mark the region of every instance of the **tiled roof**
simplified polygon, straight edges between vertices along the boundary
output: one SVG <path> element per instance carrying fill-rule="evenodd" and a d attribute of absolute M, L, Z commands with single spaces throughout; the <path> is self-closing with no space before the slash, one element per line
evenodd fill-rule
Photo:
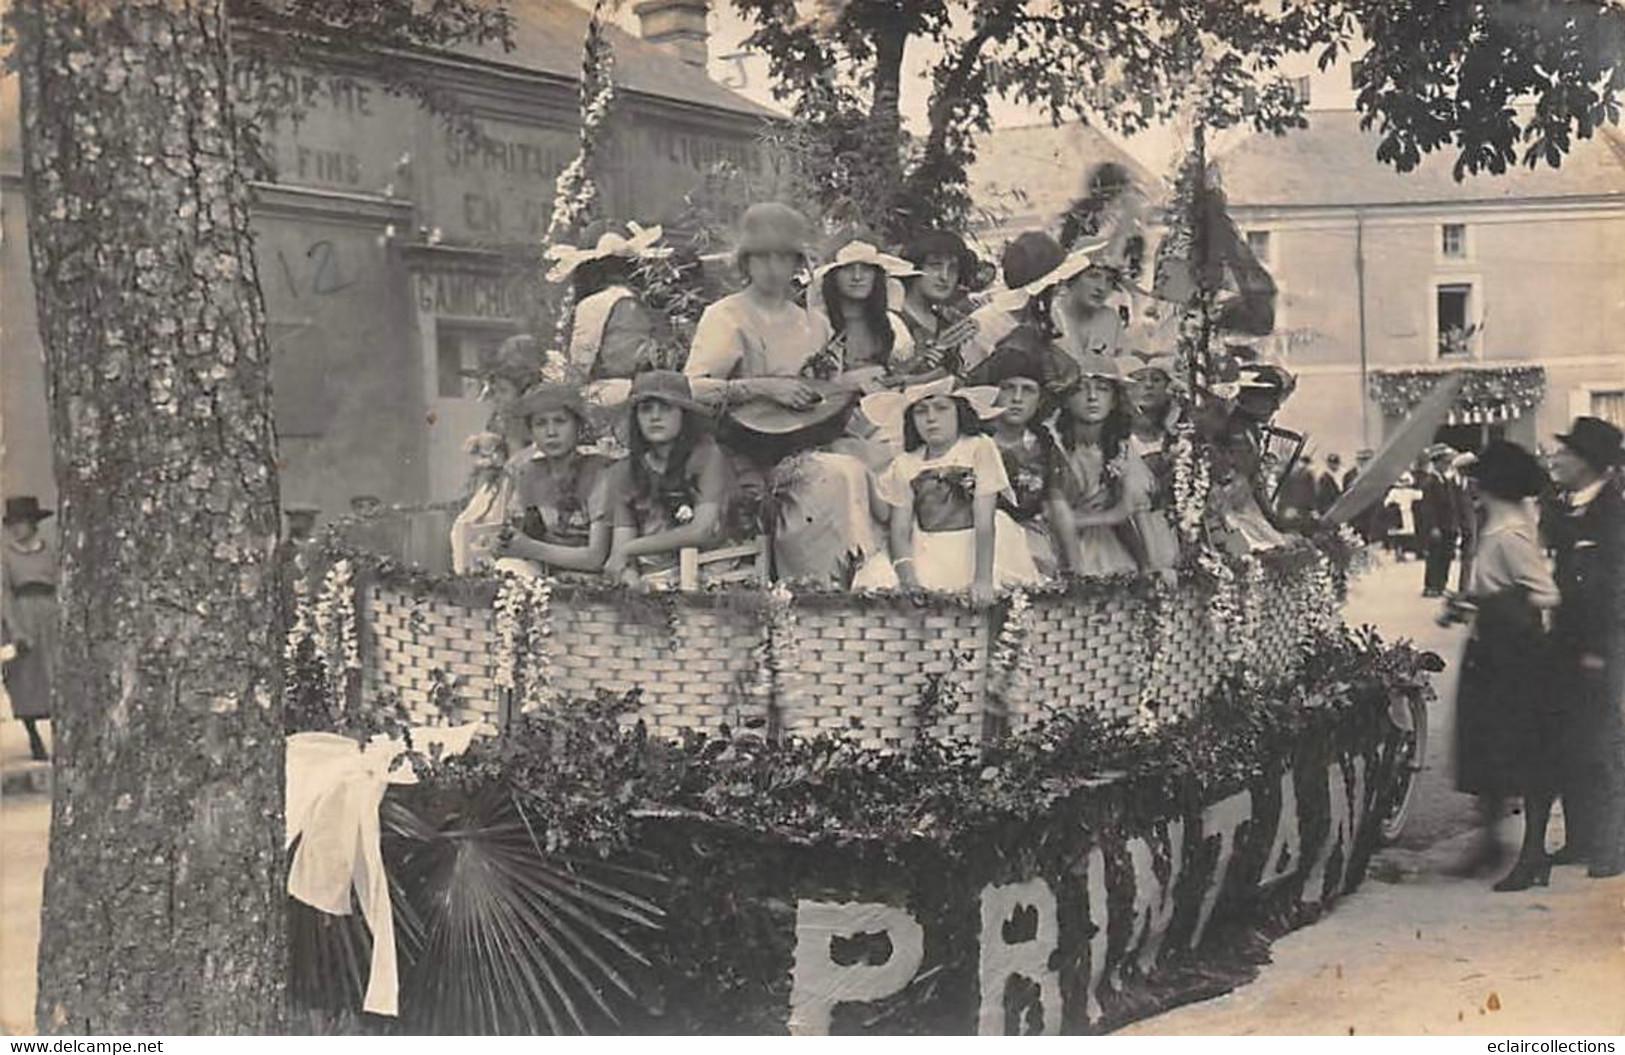
<path fill-rule="evenodd" d="M 454 51 L 503 65 L 576 79 L 580 76 L 582 45 L 591 14 L 568 0 L 506 0 L 514 22 L 512 51 L 504 50 L 500 44 L 458 46 Z M 609 31 L 615 54 L 615 83 L 633 91 L 765 119 L 781 116 L 715 82 L 703 71 L 613 25 Z"/>
<path fill-rule="evenodd" d="M 996 225 L 1001 231 L 1037 227 L 1053 230 L 1070 204 L 1082 194 L 1088 174 L 1102 162 L 1114 162 L 1126 168 L 1152 199 L 1162 196 L 1162 182 L 1097 128 L 1077 122 L 1054 126 L 1047 124 L 995 129 L 977 139 L 977 159 L 969 171 L 970 190 L 977 204 L 1010 214 Z"/>
<path fill-rule="evenodd" d="M 1577 140 L 1559 168 L 1517 166 L 1502 174 L 1468 175 L 1458 183 L 1451 174 L 1457 152 L 1448 148 L 1425 156 L 1419 167 L 1405 174 L 1376 159 L 1378 133 L 1360 131 L 1360 114 L 1354 111 L 1314 111 L 1308 115 L 1310 127 L 1280 136 L 1254 135 L 1221 154 L 1219 161 L 1227 194 L 1232 205 L 1310 205 L 1335 206 L 1544 199 L 1612 194 L 1625 196 L 1625 138 L 1618 129 L 1606 126 L 1589 140 Z"/>

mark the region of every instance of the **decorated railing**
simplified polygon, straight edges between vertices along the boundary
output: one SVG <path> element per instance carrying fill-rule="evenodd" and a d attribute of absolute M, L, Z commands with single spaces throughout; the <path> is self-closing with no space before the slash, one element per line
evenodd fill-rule
<path fill-rule="evenodd" d="M 1338 620 L 1334 567 L 1326 555 L 1304 541 L 1299 546 L 1172 577 L 1107 577 L 1010 595 L 992 608 L 976 609 L 953 597 L 734 587 L 641 595 L 595 584 L 437 573 L 342 543 L 325 549 L 307 593 L 312 614 L 300 623 L 329 669 L 350 668 L 354 705 L 381 709 L 398 703 L 417 719 L 506 723 L 513 713 L 606 691 L 640 693 L 639 719 L 655 735 L 751 728 L 798 736 L 837 734 L 874 748 L 903 748 L 920 733 L 922 706 L 934 716 L 934 735 L 971 738 L 1021 727 L 1051 711 L 1081 710 L 1153 724 L 1189 715 L 1230 674 L 1272 684 L 1288 678 L 1306 643 Z"/>

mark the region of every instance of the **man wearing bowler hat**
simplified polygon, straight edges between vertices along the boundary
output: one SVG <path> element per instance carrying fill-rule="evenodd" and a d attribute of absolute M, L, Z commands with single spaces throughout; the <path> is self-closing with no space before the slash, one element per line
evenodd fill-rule
<path fill-rule="evenodd" d="M 1553 640 L 1558 673 L 1568 685 L 1567 702 L 1573 709 L 1573 751 L 1563 798 L 1568 840 L 1555 863 L 1588 863 L 1591 877 L 1610 877 L 1625 871 L 1625 496 L 1619 481 L 1623 436 L 1618 428 L 1595 417 L 1580 417 L 1568 433 L 1558 435 L 1559 447 L 1552 457 L 1552 475 L 1563 493 L 1562 501 L 1549 510 L 1542 526 L 1556 559 L 1556 580 L 1563 597 L 1554 617 Z"/>

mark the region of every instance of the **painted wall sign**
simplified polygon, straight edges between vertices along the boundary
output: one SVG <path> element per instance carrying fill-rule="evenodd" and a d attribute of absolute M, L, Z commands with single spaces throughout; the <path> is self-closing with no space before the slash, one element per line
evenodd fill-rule
<path fill-rule="evenodd" d="M 418 309 L 424 314 L 498 320 L 515 320 L 523 317 L 525 303 L 520 279 L 516 277 L 463 271 L 422 271 L 414 276 Z"/>
<path fill-rule="evenodd" d="M 404 198 L 411 189 L 399 183 L 398 162 L 414 152 L 420 108 L 411 100 L 388 95 L 381 87 L 364 79 L 317 70 L 244 67 L 236 70 L 237 88 L 244 96 L 269 102 L 272 119 L 262 128 L 279 184 L 377 194 L 389 187 Z"/>

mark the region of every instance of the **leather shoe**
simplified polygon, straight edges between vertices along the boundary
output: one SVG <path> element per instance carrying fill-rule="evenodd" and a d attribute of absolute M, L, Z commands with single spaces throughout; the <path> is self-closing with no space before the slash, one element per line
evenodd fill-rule
<path fill-rule="evenodd" d="M 1606 864 L 1594 863 L 1586 870 L 1589 878 L 1611 878 L 1625 873 L 1625 864 L 1618 862 L 1611 862 Z"/>

